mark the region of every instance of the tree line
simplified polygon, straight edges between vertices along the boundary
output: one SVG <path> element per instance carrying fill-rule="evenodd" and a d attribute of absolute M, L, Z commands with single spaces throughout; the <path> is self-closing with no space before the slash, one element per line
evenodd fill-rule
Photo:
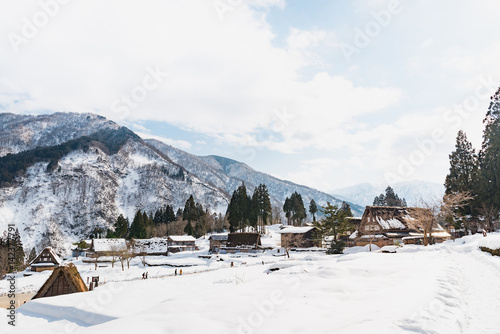
<path fill-rule="evenodd" d="M 450 168 L 444 183 L 446 195 L 461 193 L 469 194 L 472 198 L 466 205 L 456 208 L 448 218 L 447 223 L 466 232 L 483 228 L 488 231 L 493 231 L 498 221 L 500 210 L 500 87 L 492 97 L 485 117 L 483 121 L 484 126 L 481 148 L 477 153 L 472 144 L 467 138 L 466 133 L 461 130 L 457 133 L 455 148 L 449 156 Z"/>

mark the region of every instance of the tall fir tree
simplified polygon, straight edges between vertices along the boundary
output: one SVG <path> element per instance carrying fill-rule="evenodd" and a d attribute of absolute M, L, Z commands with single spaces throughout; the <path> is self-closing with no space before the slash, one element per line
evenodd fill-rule
<path fill-rule="evenodd" d="M 243 183 L 234 191 L 227 209 L 226 213 L 230 226 L 230 231 L 233 232 L 244 229 L 249 223 L 251 200 L 247 193 L 246 187 L 244 183 Z"/>
<path fill-rule="evenodd" d="M 315 199 L 311 199 L 309 206 L 309 211 L 313 216 L 313 222 L 316 222 L 316 217 L 315 215 L 318 210 L 316 202 L 313 200 Z"/>
<path fill-rule="evenodd" d="M 147 232 L 146 227 L 144 223 L 144 217 L 143 213 L 139 210 L 136 214 L 130 228 L 129 238 L 140 239 L 145 239 L 147 236 Z"/>

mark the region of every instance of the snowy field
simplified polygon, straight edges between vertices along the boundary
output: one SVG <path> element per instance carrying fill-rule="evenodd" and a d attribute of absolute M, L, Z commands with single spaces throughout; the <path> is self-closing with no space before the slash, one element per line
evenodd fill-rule
<path fill-rule="evenodd" d="M 158 265 L 144 267 L 139 258 L 122 272 L 120 264 L 95 271 L 93 265 L 75 261 L 84 280 L 87 276 L 98 275 L 107 282 L 91 292 L 39 299 L 28 303 L 19 308 L 16 328 L 8 327 L 5 315 L 0 324 L 0 333 L 149 333 L 418 333 L 500 333 L 500 257 L 494 257 L 477 249 L 480 243 L 497 244 L 500 240 L 500 232 L 485 238 L 481 235 L 471 236 L 428 247 L 410 246 L 398 248 L 396 253 L 367 252 L 367 248 L 351 248 L 346 254 L 332 256 L 319 252 L 292 252 L 290 260 L 273 251 L 255 256 L 214 256 L 209 259 L 198 256 L 207 254 L 208 241 L 198 240 L 202 250 L 168 257 L 146 257 L 148 263 Z M 45 280 L 50 273 L 39 273 L 30 277 L 19 277 L 18 288 L 24 291 L 36 290 Z M 185 265 L 182 276 L 174 276 L 175 265 Z M 141 281 L 141 273 L 148 271 L 150 279 Z M 5 291 L 6 281 L 0 281 L 0 292 Z M 267 242 L 279 240 L 273 232 Z"/>

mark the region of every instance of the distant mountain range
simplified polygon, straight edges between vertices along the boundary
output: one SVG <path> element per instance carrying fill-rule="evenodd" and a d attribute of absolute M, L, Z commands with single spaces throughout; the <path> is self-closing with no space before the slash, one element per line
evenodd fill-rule
<path fill-rule="evenodd" d="M 218 156 L 196 156 L 155 140 L 144 140 L 128 129 L 96 114 L 63 113 L 35 116 L 4 113 L 0 115 L 0 234 L 10 222 L 16 224 L 23 238 L 24 245 L 28 248 L 49 242 L 62 249 L 68 249 L 72 242 L 89 235 L 95 227 L 108 228 L 120 213 L 131 219 L 138 208 L 150 212 L 169 203 L 176 209 L 183 206 L 187 198 L 192 194 L 197 202 L 215 212 L 225 212 L 232 193 L 243 181 L 250 192 L 261 183 L 267 184 L 272 204 L 282 207 L 284 199 L 296 191 L 302 195 L 306 209 L 312 198 L 321 206 L 328 201 L 339 206 L 342 201 L 329 194 L 256 171 L 244 163 Z M 354 214 L 360 214 L 364 208 L 353 204 Z"/>
<path fill-rule="evenodd" d="M 409 206 L 416 205 L 421 200 L 427 201 L 427 202 L 442 198 L 444 194 L 444 186 L 441 184 L 423 181 L 411 181 L 407 182 L 401 182 L 390 185 L 398 195 L 401 198 L 405 198 Z M 375 197 L 384 192 L 388 185 L 386 184 L 379 184 L 361 183 L 356 185 L 348 187 L 332 190 L 331 193 L 337 198 L 352 202 L 363 206 L 372 205 Z"/>

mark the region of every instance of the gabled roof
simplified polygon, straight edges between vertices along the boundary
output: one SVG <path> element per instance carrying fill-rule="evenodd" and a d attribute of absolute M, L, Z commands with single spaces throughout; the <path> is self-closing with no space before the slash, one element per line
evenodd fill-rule
<path fill-rule="evenodd" d="M 54 270 L 51 275 L 35 295 L 32 299 L 53 296 L 57 295 L 88 291 L 88 289 L 81 277 L 76 267 L 71 263 L 67 264 L 69 265 L 59 267 Z M 51 288 L 55 285 L 55 289 Z"/>
<path fill-rule="evenodd" d="M 194 242 L 197 240 L 192 236 L 188 235 L 184 235 L 182 236 L 171 236 L 167 237 L 172 241 L 177 242 Z"/>
<path fill-rule="evenodd" d="M 259 246 L 261 245 L 261 241 L 260 234 L 258 233 L 231 233 L 229 234 L 228 235 L 228 240 L 227 245 L 228 247 L 247 246 Z"/>
<path fill-rule="evenodd" d="M 127 247 L 125 239 L 121 238 L 117 238 L 119 239 L 92 239 L 92 243 L 91 248 L 94 252 L 110 252 L 123 251 L 127 250 Z"/>
<path fill-rule="evenodd" d="M 284 226 L 283 229 L 278 232 L 278 233 L 283 234 L 289 234 L 287 233 L 294 234 L 303 234 L 315 229 L 315 226 L 311 227 L 305 226 L 304 227 L 288 226 L 290 227 Z"/>
<path fill-rule="evenodd" d="M 228 239 L 228 234 L 214 234 L 209 237 L 209 240 L 223 241 L 227 241 Z"/>
<path fill-rule="evenodd" d="M 366 223 L 370 224 L 377 223 L 384 230 L 401 230 L 408 229 L 407 219 L 412 219 L 407 207 L 374 206 L 367 206 L 363 215 L 361 224 L 366 224 Z"/>
<path fill-rule="evenodd" d="M 52 263 L 55 265 L 59 265 L 63 262 L 51 247 L 45 247 L 30 264 L 31 265 L 37 266 L 38 265 L 37 263 L 40 259 L 44 253 L 48 253 L 51 258 L 51 260 L 52 261 L 48 262 L 45 261 L 41 263 L 45 263 L 44 264 Z"/>
<path fill-rule="evenodd" d="M 133 247 L 135 252 L 152 253 L 163 253 L 167 252 L 168 248 L 168 240 L 165 238 L 153 238 L 149 239 L 135 239 Z"/>

